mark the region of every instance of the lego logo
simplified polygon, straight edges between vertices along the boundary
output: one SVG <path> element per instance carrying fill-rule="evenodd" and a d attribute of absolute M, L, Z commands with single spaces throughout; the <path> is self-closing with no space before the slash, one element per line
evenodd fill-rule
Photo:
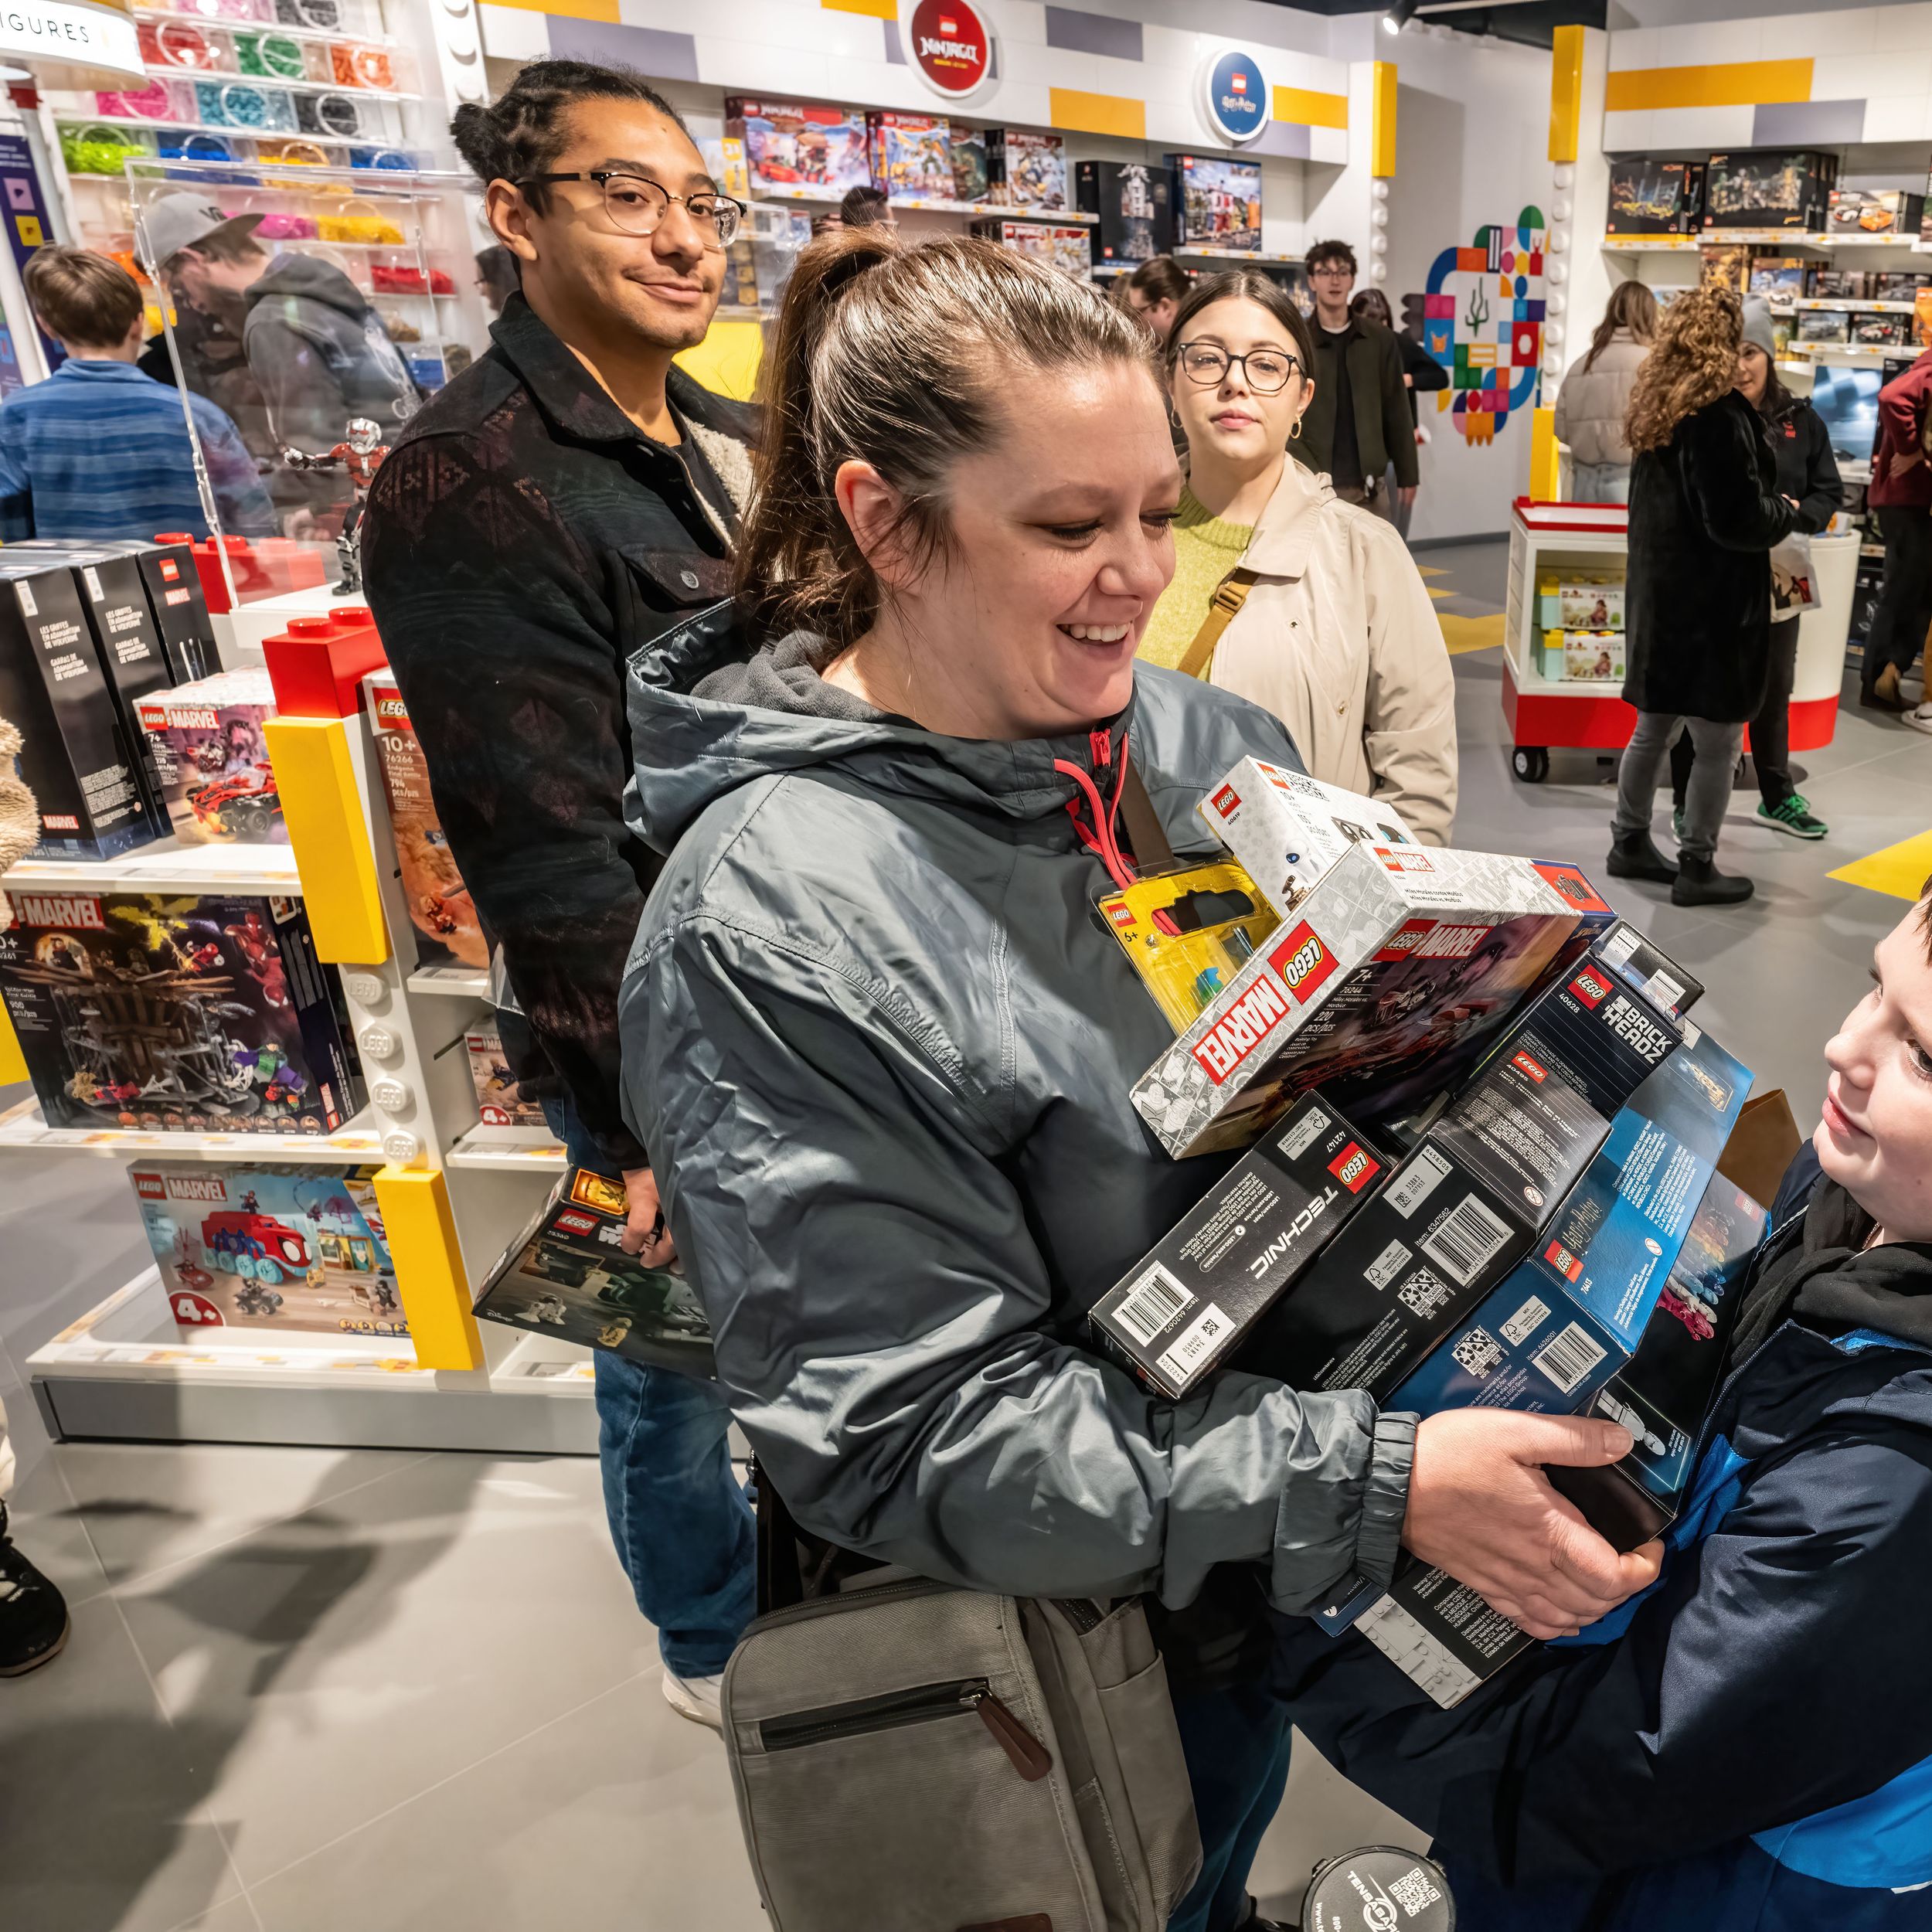
<path fill-rule="evenodd" d="M 553 1226 L 564 1231 L 581 1234 L 594 1233 L 598 1224 L 596 1219 L 590 1216 L 566 1209 L 556 1215 Z"/>
<path fill-rule="evenodd" d="M 1379 1170 L 1379 1165 L 1356 1144 L 1351 1141 L 1329 1165 L 1329 1171 L 1352 1192 L 1358 1192 Z"/>
<path fill-rule="evenodd" d="M 1335 970 L 1335 957 L 1305 922 L 1301 923 L 1269 954 L 1269 961 L 1298 1002 L 1305 1004 L 1309 996 Z"/>
<path fill-rule="evenodd" d="M 1571 981 L 1570 990 L 1587 1007 L 1594 1010 L 1613 991 L 1611 985 L 1601 975 L 1586 968 Z"/>
<path fill-rule="evenodd" d="M 143 1199 L 164 1200 L 167 1198 L 164 1178 L 158 1174 L 150 1174 L 137 1171 L 133 1176 L 138 1196 Z"/>
<path fill-rule="evenodd" d="M 1240 801 L 1238 794 L 1231 784 L 1225 784 L 1213 796 L 1212 809 L 1219 815 L 1226 818 L 1238 809 Z"/>
<path fill-rule="evenodd" d="M 1512 1056 L 1512 1064 L 1536 1083 L 1541 1083 L 1547 1077 L 1547 1070 L 1526 1052 L 1519 1051 Z"/>

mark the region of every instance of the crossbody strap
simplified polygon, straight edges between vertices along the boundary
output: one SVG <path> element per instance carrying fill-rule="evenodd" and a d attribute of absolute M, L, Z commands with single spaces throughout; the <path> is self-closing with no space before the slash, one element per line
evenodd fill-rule
<path fill-rule="evenodd" d="M 1207 615 L 1177 666 L 1182 675 L 1198 679 L 1204 674 L 1221 636 L 1243 604 L 1257 577 L 1255 572 L 1238 566 L 1229 573 L 1217 587 L 1211 600 Z"/>

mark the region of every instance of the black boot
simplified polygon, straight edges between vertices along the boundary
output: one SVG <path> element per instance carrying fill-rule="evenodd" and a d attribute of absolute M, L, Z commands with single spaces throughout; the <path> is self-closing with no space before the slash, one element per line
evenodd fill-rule
<path fill-rule="evenodd" d="M 1716 869 L 1713 857 L 1694 858 L 1680 854 L 1680 867 L 1672 889 L 1672 903 L 1679 906 L 1738 904 L 1751 898 L 1754 890 L 1753 882 L 1744 877 L 1723 874 Z"/>
<path fill-rule="evenodd" d="M 8 1536 L 5 1506 L 0 1504 L 0 1678 L 22 1675 L 50 1661 L 64 1646 L 69 1634 L 68 1611 L 60 1592 L 19 1551 Z"/>
<path fill-rule="evenodd" d="M 1648 829 L 1633 833 L 1613 832 L 1613 844 L 1606 866 L 1611 876 L 1644 879 L 1665 884 L 1674 883 L 1679 871 L 1657 849 Z"/>

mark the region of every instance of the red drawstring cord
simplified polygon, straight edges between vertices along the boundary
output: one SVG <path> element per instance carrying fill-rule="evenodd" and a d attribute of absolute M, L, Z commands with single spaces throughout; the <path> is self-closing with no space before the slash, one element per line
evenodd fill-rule
<path fill-rule="evenodd" d="M 1138 874 L 1123 852 L 1114 827 L 1126 781 L 1129 756 L 1128 740 L 1124 733 L 1117 763 L 1116 782 L 1111 802 L 1104 806 L 1095 780 L 1084 770 L 1070 760 L 1055 760 L 1055 768 L 1076 784 L 1093 814 L 1095 829 L 1090 831 L 1080 818 L 1080 798 L 1069 800 L 1066 808 L 1081 845 L 1099 857 L 1117 888 L 1124 890 L 1137 881 Z M 1108 733 L 1096 731 L 1090 737 L 1097 764 L 1107 764 L 1112 746 Z M 1163 933 L 1172 936 L 1179 930 L 1164 910 L 1155 914 L 1155 923 Z"/>

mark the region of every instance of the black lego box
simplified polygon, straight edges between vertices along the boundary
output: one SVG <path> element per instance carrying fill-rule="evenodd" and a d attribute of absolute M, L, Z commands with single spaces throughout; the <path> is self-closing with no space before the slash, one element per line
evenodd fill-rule
<path fill-rule="evenodd" d="M 362 1104 L 363 1084 L 337 1008 L 332 969 L 318 962 L 301 900 L 277 896 L 16 890 L 9 893 L 15 923 L 0 935 L 0 990 L 49 1126 L 65 1128 L 324 1134 L 338 1128 Z"/>
<path fill-rule="evenodd" d="M 135 753 L 121 724 L 115 696 L 100 661 L 77 582 L 64 565 L 46 556 L 0 556 L 0 714 L 18 726 L 25 743 L 19 760 L 20 775 L 36 796 L 42 834 L 33 856 L 107 859 L 150 842 L 155 834 L 133 763 Z"/>
<path fill-rule="evenodd" d="M 1755 1199 L 1719 1173 L 1711 1179 L 1633 1359 L 1598 1393 L 1590 1411 L 1624 1424 L 1636 1440 L 1631 1454 L 1611 1468 L 1552 1468 L 1551 1480 L 1618 1549 L 1631 1549 L 1659 1535 L 1675 1516 L 1706 1415 L 1723 1375 L 1747 1274 L 1767 1231 L 1767 1214 Z"/>
<path fill-rule="evenodd" d="M 1168 169 L 1143 163 L 1083 160 L 1076 165 L 1076 206 L 1098 217 L 1097 260 L 1140 264 L 1171 250 L 1174 244 L 1172 176 Z"/>
<path fill-rule="evenodd" d="M 1479 1071 L 1327 1251 L 1321 1270 L 1270 1310 L 1243 1353 L 1241 1366 L 1308 1389 L 1362 1389 L 1381 1400 L 1406 1379 L 1520 1260 L 1557 1206 L 1585 1172 L 1626 1100 L 1682 1039 L 1675 1024 L 1650 1008 L 1609 969 L 1590 959 L 1534 1001 Z"/>
<path fill-rule="evenodd" d="M 1206 1377 L 1371 1195 L 1386 1167 L 1343 1117 L 1314 1095 L 1301 1099 L 1090 1311 L 1090 1322 L 1101 1341 L 1159 1393 L 1177 1399 Z"/>
<path fill-rule="evenodd" d="M 496 1264 L 474 1308 L 478 1315 L 525 1332 L 553 1334 L 556 1339 L 607 1350 L 649 1365 L 669 1367 L 697 1378 L 714 1374 L 709 1321 L 677 1262 L 667 1269 L 650 1267 L 621 1248 L 628 1205 L 621 1184 L 580 1168 L 572 1168 L 526 1231 Z"/>
<path fill-rule="evenodd" d="M 1706 168 L 1703 162 L 1638 155 L 1611 162 L 1606 232 L 1611 234 L 1689 233 L 1702 226 Z"/>

